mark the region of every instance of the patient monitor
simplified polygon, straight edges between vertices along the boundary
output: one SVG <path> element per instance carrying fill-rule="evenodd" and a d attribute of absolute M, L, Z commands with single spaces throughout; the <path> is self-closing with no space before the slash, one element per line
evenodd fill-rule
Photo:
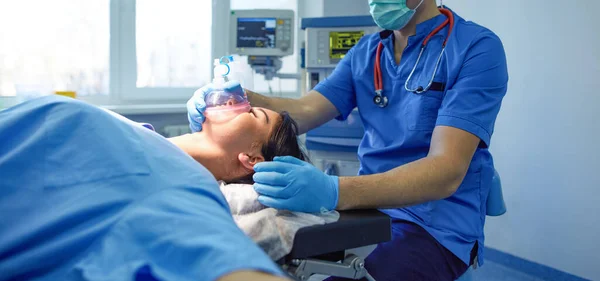
<path fill-rule="evenodd" d="M 277 73 L 281 68 L 281 58 L 294 54 L 294 39 L 295 19 L 293 10 L 282 10 L 257 9 L 253 10 L 231 10 L 230 25 L 233 28 L 229 39 L 230 53 L 248 57 L 248 63 L 256 73 L 263 74 L 266 80 L 270 80 L 275 77 L 284 78 L 298 79 L 298 75 Z"/>
<path fill-rule="evenodd" d="M 230 22 L 233 29 L 230 35 L 230 43 L 231 53 L 235 53 L 240 55 L 259 56 L 270 56 L 281 57 L 293 54 L 294 22 L 294 12 L 291 10 L 232 10 L 231 15 Z"/>

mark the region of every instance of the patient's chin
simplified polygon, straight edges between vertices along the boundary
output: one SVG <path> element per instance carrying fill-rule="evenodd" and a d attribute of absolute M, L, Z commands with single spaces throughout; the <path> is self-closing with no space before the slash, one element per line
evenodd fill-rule
<path fill-rule="evenodd" d="M 220 179 L 224 182 L 228 184 L 252 184 L 254 183 L 253 178 L 253 173 L 249 173 L 245 174 L 240 174 L 242 175 L 228 177 L 227 179 Z"/>

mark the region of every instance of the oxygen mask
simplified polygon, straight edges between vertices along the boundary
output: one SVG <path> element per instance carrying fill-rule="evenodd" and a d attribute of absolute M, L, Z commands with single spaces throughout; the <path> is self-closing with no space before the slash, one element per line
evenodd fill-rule
<path fill-rule="evenodd" d="M 230 80 L 228 76 L 232 70 L 229 65 L 230 59 L 222 58 L 219 60 L 215 60 L 214 69 L 213 90 L 205 95 L 206 108 L 205 115 L 211 122 L 226 122 L 234 118 L 240 114 L 251 111 L 251 107 L 244 90 L 241 86 L 238 81 Z"/>
<path fill-rule="evenodd" d="M 214 89 L 213 91 L 206 95 L 205 100 L 206 106 L 205 116 L 213 122 L 226 122 L 243 113 L 249 112 L 251 108 L 246 96 L 240 86 L 241 94 L 238 92 L 230 92 L 229 90 L 219 89 Z"/>

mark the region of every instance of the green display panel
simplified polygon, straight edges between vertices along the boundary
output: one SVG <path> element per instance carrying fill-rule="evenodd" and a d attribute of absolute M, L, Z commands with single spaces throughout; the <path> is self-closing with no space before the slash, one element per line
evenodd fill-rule
<path fill-rule="evenodd" d="M 334 60 L 338 60 L 343 58 L 346 54 L 360 39 L 364 35 L 364 31 L 341 31 L 337 32 L 329 32 L 330 42 L 330 46 L 329 51 L 330 59 Z"/>

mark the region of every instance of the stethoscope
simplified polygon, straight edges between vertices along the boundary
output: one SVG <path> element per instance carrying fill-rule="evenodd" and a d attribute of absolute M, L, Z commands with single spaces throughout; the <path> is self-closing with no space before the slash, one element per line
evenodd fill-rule
<path fill-rule="evenodd" d="M 429 90 L 432 84 L 442 57 L 445 51 L 445 48 L 452 31 L 454 23 L 454 17 L 451 11 L 443 8 L 439 8 L 439 11 L 447 17 L 447 19 L 430 33 L 429 34 L 422 43 L 419 55 L 404 85 L 406 91 L 418 94 L 424 93 Z M 432 75 L 427 86 L 426 87 L 418 86 L 417 88 L 411 89 L 409 87 L 410 82 L 429 40 L 442 29 L 447 26 L 449 25 L 447 36 L 443 42 L 441 51 L 439 55 Z M 384 46 L 382 42 L 380 42 L 377 48 L 374 69 L 375 96 L 373 100 L 376 105 L 382 108 L 387 106 L 388 102 L 388 98 L 383 95 L 383 88 L 381 66 L 381 62 L 380 60 L 382 51 Z"/>

